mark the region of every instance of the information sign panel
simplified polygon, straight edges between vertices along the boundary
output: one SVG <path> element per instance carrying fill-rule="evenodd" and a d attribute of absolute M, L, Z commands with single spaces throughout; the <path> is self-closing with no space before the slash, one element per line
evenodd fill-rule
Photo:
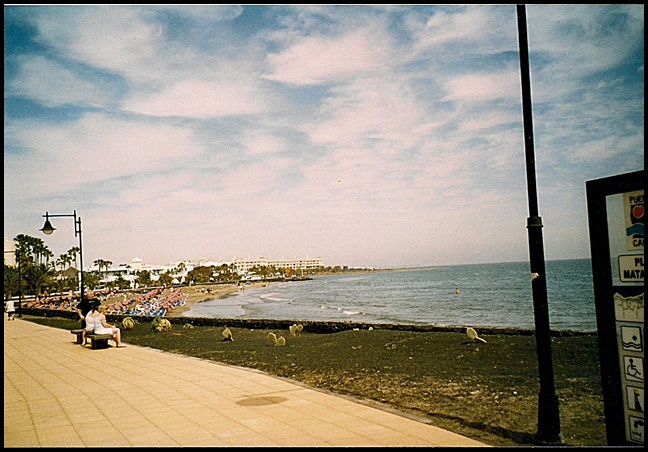
<path fill-rule="evenodd" d="M 608 445 L 644 445 L 644 371 L 643 367 L 644 345 L 644 188 L 643 170 L 637 172 L 619 175 L 587 182 L 587 202 L 599 345 Z"/>

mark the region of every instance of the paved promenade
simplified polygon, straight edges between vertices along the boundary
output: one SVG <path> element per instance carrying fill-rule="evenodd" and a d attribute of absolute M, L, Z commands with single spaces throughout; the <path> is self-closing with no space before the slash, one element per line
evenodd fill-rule
<path fill-rule="evenodd" d="M 343 397 L 329 394 L 259 372 L 135 346 L 94 350 L 74 344 L 75 336 L 64 330 L 43 326 L 19 319 L 10 322 L 4 318 L 4 447 L 92 447 L 257 446 L 487 446 L 482 443 L 435 427 L 415 419 L 383 410 Z"/>

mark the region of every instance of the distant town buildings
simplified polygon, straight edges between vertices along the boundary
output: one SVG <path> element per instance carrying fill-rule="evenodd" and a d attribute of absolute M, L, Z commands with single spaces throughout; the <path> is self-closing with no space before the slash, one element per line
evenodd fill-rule
<path fill-rule="evenodd" d="M 237 273 L 242 274 L 247 272 L 254 267 L 272 266 L 281 269 L 288 268 L 292 270 L 303 270 L 316 269 L 323 266 L 323 262 L 322 258 L 316 258 L 312 259 L 308 258 L 304 259 L 298 259 L 288 260 L 284 259 L 276 260 L 268 259 L 260 256 L 257 260 L 243 259 L 234 259 L 232 262 L 235 266 Z"/>
<path fill-rule="evenodd" d="M 201 260 L 197 262 L 187 261 L 180 261 L 163 265 L 146 265 L 141 258 L 134 258 L 130 264 L 121 263 L 116 266 L 105 268 L 94 265 L 84 268 L 84 271 L 96 271 L 100 273 L 102 282 L 107 283 L 122 278 L 130 282 L 134 288 L 138 273 L 142 271 L 148 271 L 152 280 L 156 281 L 163 274 L 168 272 L 173 275 L 175 284 L 183 282 L 189 272 L 198 267 L 213 267 L 217 269 L 223 266 L 234 267 L 234 271 L 242 277 L 246 277 L 254 267 L 274 267 L 281 272 L 288 269 L 292 272 L 307 272 L 324 266 L 322 258 L 269 259 L 263 256 L 256 259 L 235 258 L 230 261 L 221 261 Z M 15 242 L 5 237 L 4 244 L 4 261 L 5 265 L 15 266 Z"/>
<path fill-rule="evenodd" d="M 139 258 L 134 258 L 130 264 L 121 264 L 107 269 L 94 266 L 89 267 L 86 271 L 99 271 L 102 277 L 102 281 L 107 283 L 122 278 L 134 285 L 137 278 L 137 274 L 142 271 L 148 271 L 153 281 L 159 279 L 160 275 L 169 272 L 174 276 L 174 284 L 182 283 L 189 272 L 198 267 L 211 267 L 234 266 L 235 272 L 244 277 L 255 267 L 271 266 L 281 270 L 289 269 L 302 272 L 323 267 L 323 258 L 282 259 L 276 260 L 263 257 L 257 259 L 248 259 L 236 258 L 231 261 L 215 261 L 201 260 L 197 262 L 187 261 L 181 261 L 164 265 L 147 265 Z"/>

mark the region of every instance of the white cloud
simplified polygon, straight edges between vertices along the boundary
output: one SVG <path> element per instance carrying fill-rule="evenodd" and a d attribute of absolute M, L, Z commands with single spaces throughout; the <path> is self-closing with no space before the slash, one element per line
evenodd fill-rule
<path fill-rule="evenodd" d="M 426 43 L 438 46 L 448 42 L 464 40 L 475 41 L 480 41 L 489 34 L 494 18 L 490 10 L 483 8 L 472 8 L 459 13 L 448 13 L 441 11 L 431 16 L 425 23 L 425 38 L 421 39 Z"/>
<path fill-rule="evenodd" d="M 339 146 L 353 146 L 365 144 L 369 141 L 384 141 L 396 151 L 404 150 L 412 146 L 415 139 L 411 132 L 415 128 L 420 127 L 420 122 L 425 118 L 423 111 L 416 98 L 416 91 L 407 86 L 407 79 L 386 76 L 361 79 L 333 91 L 333 95 L 322 108 L 322 118 L 305 129 L 315 143 L 327 143 Z"/>
<path fill-rule="evenodd" d="M 645 143 L 643 134 L 639 135 L 625 136 L 612 136 L 592 142 L 585 142 L 580 144 L 571 155 L 570 160 L 575 162 L 590 161 L 606 161 L 621 156 L 634 156 L 627 162 L 631 165 L 635 165 L 639 162 L 639 157 L 643 155 Z"/>
<path fill-rule="evenodd" d="M 519 99 L 521 95 L 520 79 L 519 72 L 512 70 L 500 73 L 459 75 L 447 81 L 446 87 L 449 92 L 447 100 L 472 101 L 476 101 L 480 102 L 497 100 L 502 99 Z"/>
<path fill-rule="evenodd" d="M 476 114 L 472 116 L 467 116 L 461 123 L 462 130 L 469 133 L 494 128 L 501 126 L 519 123 L 522 117 L 521 107 L 520 105 L 520 110 L 516 113 L 504 111 L 500 109 L 494 109 L 486 114 Z"/>
<path fill-rule="evenodd" d="M 60 52 L 100 68 L 121 72 L 136 68 L 144 61 L 150 63 L 149 70 L 155 67 L 154 60 L 161 36 L 159 28 L 142 20 L 138 8 L 110 6 L 100 7 L 70 7 L 48 10 L 35 18 L 39 31 L 39 39 L 48 44 L 57 48 Z"/>
<path fill-rule="evenodd" d="M 527 213 L 517 31 L 514 5 L 471 6 L 413 5 L 383 7 L 345 6 L 259 7 L 251 12 L 240 6 L 171 6 L 40 7 L 24 10 L 36 40 L 6 20 L 8 41 L 24 44 L 6 47 L 5 146 L 5 232 L 10 236 L 35 230 L 31 223 L 45 211 L 78 209 L 84 218 L 87 257 L 129 262 L 136 255 L 154 264 L 175 259 L 245 256 L 322 256 L 326 262 L 353 265 L 411 265 L 527 259 L 526 217 Z M 587 246 L 582 180 L 643 166 L 643 60 L 637 51 L 643 44 L 643 8 L 636 5 L 532 5 L 528 8 L 538 180 L 544 216 L 556 224 L 569 214 L 558 234 L 547 235 L 549 258 L 580 257 Z"/>
<path fill-rule="evenodd" d="M 516 36 L 517 26 L 515 20 L 516 14 L 514 5 L 477 5 L 470 7 L 457 7 L 446 10 L 439 9 L 430 16 L 413 13 L 409 15 L 406 22 L 416 38 L 412 48 L 412 55 L 420 56 L 431 55 L 436 56 L 439 50 L 438 58 L 446 58 L 446 47 L 453 49 L 457 46 L 468 54 L 490 53 L 507 51 L 516 49 Z"/>
<path fill-rule="evenodd" d="M 313 37 L 303 38 L 286 49 L 278 53 L 268 55 L 268 61 L 272 71 L 265 78 L 291 84 L 304 85 L 317 84 L 334 82 L 345 79 L 351 76 L 376 71 L 384 67 L 391 57 L 386 36 L 380 37 L 370 35 L 364 28 L 358 30 L 339 37 Z"/>
<path fill-rule="evenodd" d="M 98 84 L 78 75 L 60 63 L 41 56 L 31 58 L 23 57 L 19 58 L 18 75 L 8 83 L 6 89 L 14 96 L 24 96 L 35 100 L 48 107 L 56 107 L 67 104 L 76 104 L 94 106 L 106 106 L 109 102 L 108 93 Z"/>
<path fill-rule="evenodd" d="M 547 71 L 554 71 L 558 74 L 566 74 L 572 77 L 586 75 L 615 67 L 639 47 L 643 45 L 643 5 L 616 5 L 610 8 L 602 8 L 596 5 L 531 5 L 528 9 L 527 16 L 530 50 L 550 57 L 551 65 L 547 67 Z"/>
<path fill-rule="evenodd" d="M 240 5 L 219 5 L 215 8 L 214 5 L 168 5 L 153 7 L 153 11 L 159 10 L 167 13 L 171 13 L 175 15 L 193 20 L 198 22 L 207 21 L 229 21 L 237 18 L 244 12 L 244 7 Z M 142 11 L 145 14 L 148 8 Z"/>
<path fill-rule="evenodd" d="M 124 109 L 145 115 L 158 116 L 178 116 L 203 119 L 222 116 L 260 113 L 264 110 L 264 106 L 256 92 L 256 88 L 242 80 L 203 81 L 197 80 L 186 80 L 165 89 L 161 92 L 151 95 L 143 96 L 137 96 L 125 102 Z"/>
<path fill-rule="evenodd" d="M 191 130 L 179 127 L 155 125 L 108 117 L 100 114 L 90 114 L 73 124 L 52 126 L 25 123 L 13 131 L 15 144 L 32 150 L 28 160 L 24 162 L 21 156 L 5 156 L 14 165 L 21 165 L 20 173 L 10 175 L 12 180 L 20 187 L 19 180 L 30 180 L 30 195 L 51 195 L 80 187 L 91 182 L 96 183 L 114 178 L 136 175 L 141 172 L 150 172 L 168 170 L 184 160 L 196 158 L 202 150 L 196 141 Z"/>
<path fill-rule="evenodd" d="M 282 174 L 291 168 L 291 161 L 284 159 L 275 159 L 270 162 L 256 163 L 245 164 L 223 174 L 219 181 L 221 187 L 224 194 L 232 200 L 244 200 L 249 203 L 256 197 L 281 189 L 282 185 Z"/>
<path fill-rule="evenodd" d="M 243 141 L 247 149 L 248 154 L 253 155 L 261 155 L 274 154 L 286 149 L 287 147 L 286 141 L 280 137 L 274 136 L 271 134 L 255 133 L 243 139 Z"/>

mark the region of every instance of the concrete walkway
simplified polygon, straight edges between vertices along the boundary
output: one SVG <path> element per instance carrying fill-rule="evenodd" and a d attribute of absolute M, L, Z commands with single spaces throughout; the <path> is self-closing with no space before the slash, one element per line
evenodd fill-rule
<path fill-rule="evenodd" d="M 4 447 L 234 446 L 487 446 L 482 443 L 404 416 L 385 411 L 347 398 L 329 394 L 259 372 L 135 346 L 94 350 L 74 344 L 75 336 L 64 330 L 43 326 L 19 319 L 9 322 L 5 315 L 4 328 Z"/>

